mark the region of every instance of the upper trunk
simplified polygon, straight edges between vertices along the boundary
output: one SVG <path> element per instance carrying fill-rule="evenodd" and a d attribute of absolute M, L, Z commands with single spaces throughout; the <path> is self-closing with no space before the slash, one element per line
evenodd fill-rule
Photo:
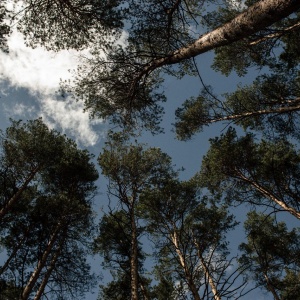
<path fill-rule="evenodd" d="M 213 278 L 210 273 L 209 269 L 203 257 L 203 253 L 200 250 L 199 244 L 195 241 L 194 242 L 195 246 L 197 249 L 197 254 L 200 260 L 201 265 L 204 271 L 205 276 L 211 288 L 212 292 L 214 296 L 214 300 L 221 300 L 221 297 L 219 293 L 216 285 Z"/>
<path fill-rule="evenodd" d="M 195 300 L 201 300 L 200 296 L 199 295 L 198 290 L 195 283 L 193 279 L 193 277 L 186 263 L 186 261 L 184 255 L 180 249 L 179 244 L 178 235 L 175 229 L 172 235 L 171 233 L 171 239 L 175 248 L 175 250 L 178 256 L 179 260 L 181 266 L 184 271 L 188 286 Z"/>
<path fill-rule="evenodd" d="M 137 232 L 135 216 L 134 207 L 133 205 L 130 210 L 131 230 L 131 251 L 130 264 L 131 284 L 131 300 L 138 300 L 138 288 L 139 284 L 138 281 L 138 251 Z"/>
<path fill-rule="evenodd" d="M 45 249 L 41 258 L 38 262 L 36 269 L 33 271 L 29 280 L 23 291 L 21 299 L 23 300 L 27 300 L 29 297 L 37 281 L 42 270 L 43 269 L 56 241 L 57 241 L 58 235 L 62 225 L 58 224 L 47 245 L 46 249 Z"/>
<path fill-rule="evenodd" d="M 300 1 L 296 0 L 263 0 L 256 3 L 247 10 L 239 15 L 229 22 L 208 33 L 203 35 L 193 43 L 175 51 L 166 57 L 154 60 L 144 69 L 144 73 L 146 74 L 162 66 L 170 64 L 175 64 L 187 59 L 192 58 L 198 55 L 219 47 L 227 45 L 247 37 L 263 29 L 288 16 L 292 13 L 300 9 Z"/>
<path fill-rule="evenodd" d="M 34 300 L 39 300 L 41 297 L 43 293 L 51 275 L 54 269 L 59 256 L 60 256 L 65 240 L 66 242 L 67 235 L 66 237 L 67 227 L 65 227 L 63 235 L 55 252 L 52 257 L 51 262 L 44 277 L 34 298 Z"/>
<path fill-rule="evenodd" d="M 271 191 L 270 191 L 262 186 L 257 182 L 249 178 L 248 178 L 240 172 L 241 171 L 236 170 L 236 175 L 243 181 L 248 183 L 265 197 L 276 203 L 278 205 L 284 210 L 287 212 L 288 212 L 297 218 L 300 219 L 300 212 L 295 209 L 287 204 L 283 200 L 279 198 Z"/>
<path fill-rule="evenodd" d="M 25 190 L 29 184 L 33 179 L 40 168 L 38 167 L 37 167 L 33 169 L 27 177 L 24 182 L 18 189 L 16 193 L 12 196 L 6 204 L 0 211 L 0 219 L 1 219 L 9 212 L 13 205 L 17 202 L 21 195 Z"/>

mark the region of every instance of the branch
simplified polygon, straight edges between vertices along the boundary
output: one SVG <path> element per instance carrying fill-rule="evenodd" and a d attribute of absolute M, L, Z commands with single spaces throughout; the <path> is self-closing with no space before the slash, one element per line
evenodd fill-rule
<path fill-rule="evenodd" d="M 280 37 L 287 33 L 287 32 L 295 30 L 299 28 L 300 26 L 300 22 L 297 23 L 291 26 L 280 30 L 280 31 L 270 34 L 267 35 L 263 37 L 249 43 L 250 46 L 253 46 L 270 39 Z"/>

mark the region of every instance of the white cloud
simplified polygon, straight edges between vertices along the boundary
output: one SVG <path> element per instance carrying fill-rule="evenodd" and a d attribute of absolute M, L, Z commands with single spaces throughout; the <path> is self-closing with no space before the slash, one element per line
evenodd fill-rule
<path fill-rule="evenodd" d="M 8 40 L 9 50 L 9 54 L 0 53 L 0 81 L 7 81 L 12 86 L 18 88 L 26 88 L 37 103 L 36 107 L 40 107 L 40 112 L 35 113 L 35 117 L 39 115 L 43 117 L 46 123 L 54 127 L 60 126 L 63 131 L 70 133 L 76 140 L 87 145 L 94 145 L 98 139 L 98 135 L 92 125 L 101 123 L 101 120 L 92 122 L 89 118 L 88 113 L 84 113 L 82 103 L 78 103 L 73 99 L 69 98 L 64 101 L 60 101 L 56 99 L 55 93 L 59 88 L 60 79 L 70 79 L 72 74 L 68 71 L 76 68 L 79 62 L 79 53 L 73 50 L 65 50 L 58 52 L 50 52 L 40 47 L 33 49 L 25 46 L 23 38 L 21 34 L 14 31 Z M 33 111 L 32 107 L 28 107 L 20 103 L 10 109 L 10 116 L 13 115 L 21 116 Z"/>
<path fill-rule="evenodd" d="M 22 103 L 18 103 L 11 107 L 7 107 L 6 105 L 6 111 L 15 116 L 21 117 L 24 116 L 24 112 L 25 112 L 29 115 L 33 115 L 36 111 L 36 108 L 33 106 L 29 106 Z"/>
<path fill-rule="evenodd" d="M 101 123 L 101 120 L 97 120 L 91 121 L 87 113 L 82 113 L 83 109 L 83 104 L 80 102 L 76 102 L 73 98 L 69 97 L 63 101 L 59 101 L 52 99 L 54 98 L 44 98 L 41 104 L 42 108 L 42 116 L 45 121 L 49 126 L 53 127 L 58 125 L 64 133 L 69 132 L 73 137 L 74 135 L 76 140 L 86 145 L 94 145 L 98 141 L 99 135 L 93 130 L 92 125 L 95 125 Z"/>
<path fill-rule="evenodd" d="M 227 0 L 227 3 L 233 8 L 238 10 L 242 10 L 246 8 L 245 1 L 246 0 Z"/>
<path fill-rule="evenodd" d="M 2 79 L 9 80 L 11 85 L 26 88 L 34 94 L 50 94 L 59 88 L 58 87 L 60 78 L 70 79 L 70 74 L 69 69 L 72 69 L 76 67 L 78 63 L 78 53 L 75 51 L 69 51 L 65 50 L 58 52 L 50 52 L 40 47 L 33 49 L 26 47 L 21 33 L 14 31 L 8 40 L 10 54 L 0 53 L 0 70 Z"/>

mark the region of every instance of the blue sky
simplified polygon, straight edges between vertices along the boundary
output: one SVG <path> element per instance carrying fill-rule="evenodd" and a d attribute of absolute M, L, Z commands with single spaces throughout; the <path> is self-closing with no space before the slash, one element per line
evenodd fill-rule
<path fill-rule="evenodd" d="M 60 131 L 75 139 L 80 147 L 87 148 L 97 157 L 103 145 L 106 131 L 108 127 L 102 120 L 90 120 L 88 114 L 83 112 L 83 104 L 75 101 L 71 98 L 60 100 L 56 93 L 59 87 L 59 80 L 72 79 L 71 70 L 77 67 L 80 60 L 80 55 L 88 55 L 88 51 L 80 53 L 74 51 L 48 52 L 41 48 L 32 49 L 25 46 L 22 37 L 19 33 L 14 32 L 9 39 L 10 54 L 0 53 L 0 107 L 0 127 L 3 131 L 9 124 L 9 118 L 26 120 L 41 117 L 47 125 Z M 197 95 L 202 88 L 199 78 L 184 77 L 181 81 L 173 78 L 165 78 L 164 89 L 168 99 L 165 105 L 166 113 L 162 125 L 165 129 L 165 133 L 156 136 L 146 133 L 141 136 L 139 141 L 147 143 L 151 146 L 158 147 L 171 156 L 175 165 L 179 168 L 183 167 L 182 179 L 188 179 L 200 169 L 201 159 L 209 147 L 208 139 L 219 135 L 221 131 L 225 128 L 225 124 L 218 124 L 205 128 L 204 132 L 197 134 L 191 141 L 183 142 L 176 140 L 172 124 L 175 120 L 174 110 L 188 97 Z M 258 70 L 253 70 L 244 78 L 239 78 L 235 74 L 226 77 L 214 72 L 210 67 L 213 56 L 212 52 L 197 57 L 197 63 L 203 80 L 207 85 L 211 85 L 216 93 L 233 91 L 239 83 L 250 82 L 258 74 Z M 106 195 L 106 185 L 104 179 L 100 176 L 99 185 L 99 195 L 95 200 L 97 212 L 107 203 Z M 230 236 L 233 245 L 241 244 L 242 232 Z M 239 215 L 238 219 L 243 220 L 246 214 L 245 208 L 239 208 L 237 211 Z M 268 299 L 266 295 L 260 293 L 255 295 L 256 299 Z M 86 300 L 96 299 L 97 293 L 93 295 L 87 295 Z M 252 300 L 254 295 L 247 297 Z M 93 264 L 98 265 L 96 260 Z"/>

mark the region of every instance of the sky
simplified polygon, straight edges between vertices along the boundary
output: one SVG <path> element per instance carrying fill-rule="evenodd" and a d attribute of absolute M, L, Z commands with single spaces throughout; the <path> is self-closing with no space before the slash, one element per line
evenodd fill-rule
<path fill-rule="evenodd" d="M 9 118 L 27 120 L 42 117 L 44 122 L 50 127 L 65 133 L 76 141 L 81 148 L 88 148 L 97 158 L 104 144 L 106 131 L 108 127 L 103 120 L 90 120 L 88 113 L 83 113 L 83 105 L 71 98 L 61 99 L 58 92 L 60 80 L 73 79 L 71 70 L 75 69 L 80 61 L 80 53 L 73 51 L 61 51 L 57 53 L 49 52 L 39 47 L 32 49 L 25 46 L 21 33 L 13 32 L 8 41 L 10 54 L 0 53 L 0 106 L 0 127 L 3 131 L 9 124 Z M 180 177 L 185 180 L 190 178 L 200 169 L 201 159 L 209 147 L 208 139 L 218 135 L 224 129 L 224 125 L 218 124 L 209 127 L 190 141 L 186 142 L 181 142 L 175 139 L 175 135 L 172 124 L 175 120 L 175 110 L 186 98 L 199 93 L 202 87 L 199 78 L 187 77 L 177 81 L 173 78 L 165 78 L 164 89 L 168 99 L 165 105 L 165 115 L 161 126 L 166 129 L 164 134 L 154 136 L 149 133 L 142 134 L 139 141 L 154 147 L 159 147 L 171 156 L 176 167 L 184 169 Z M 206 84 L 215 86 L 215 91 L 234 90 L 241 79 L 236 76 L 225 77 L 212 71 L 210 67 L 212 60 L 212 53 L 201 55 L 197 62 L 203 80 Z M 107 204 L 106 191 L 106 180 L 101 176 L 98 182 L 99 188 L 99 193 L 95 200 L 95 209 L 98 213 Z M 98 258 L 90 260 L 96 272 L 100 269 Z M 87 294 L 85 300 L 93 300 L 97 298 L 97 288 L 94 294 Z M 104 271 L 102 275 L 107 276 Z"/>
<path fill-rule="evenodd" d="M 74 100 L 70 97 L 63 99 L 58 94 L 60 80 L 72 80 L 72 72 L 80 62 L 80 54 L 88 55 L 88 52 L 82 53 L 70 50 L 55 52 L 50 52 L 40 47 L 33 49 L 26 47 L 21 33 L 14 31 L 8 40 L 9 54 L 0 53 L 0 129 L 4 130 L 9 124 L 9 118 L 27 120 L 42 117 L 44 121 L 50 128 L 54 128 L 74 139 L 81 148 L 86 148 L 94 154 L 98 156 L 104 144 L 106 131 L 109 126 L 102 120 L 90 120 L 88 112 L 83 112 L 83 104 Z M 165 108 L 166 113 L 161 126 L 165 128 L 165 134 L 153 136 L 149 133 L 145 133 L 141 136 L 139 141 L 154 147 L 159 147 L 171 156 L 175 165 L 179 168 L 183 167 L 182 179 L 188 179 L 196 173 L 200 168 L 202 156 L 206 153 L 209 147 L 208 139 L 217 136 L 226 129 L 224 124 L 216 124 L 206 128 L 203 132 L 196 135 L 191 141 L 183 142 L 176 140 L 172 124 L 175 120 L 174 112 L 184 100 L 191 96 L 196 96 L 202 88 L 199 78 L 185 77 L 180 81 L 173 78 L 165 78 L 164 89 L 168 99 Z M 210 67 L 213 57 L 212 53 L 206 53 L 197 58 L 197 64 L 203 80 L 205 84 L 213 86 L 215 92 L 219 93 L 233 91 L 240 82 L 251 82 L 260 71 L 253 70 L 244 78 L 240 78 L 234 74 L 226 77 L 214 72 Z M 99 183 L 99 194 L 95 200 L 96 204 L 95 209 L 99 212 L 102 206 L 106 206 L 105 188 L 106 184 L 104 178 L 100 176 Z M 231 241 L 234 248 L 240 243 L 242 235 L 238 234 Z M 241 221 L 245 218 L 246 212 L 241 208 L 237 210 Z M 97 298 L 97 292 L 93 295 L 87 295 L 85 300 L 93 300 Z M 269 299 L 266 295 L 261 293 L 255 297 L 261 299 Z"/>

